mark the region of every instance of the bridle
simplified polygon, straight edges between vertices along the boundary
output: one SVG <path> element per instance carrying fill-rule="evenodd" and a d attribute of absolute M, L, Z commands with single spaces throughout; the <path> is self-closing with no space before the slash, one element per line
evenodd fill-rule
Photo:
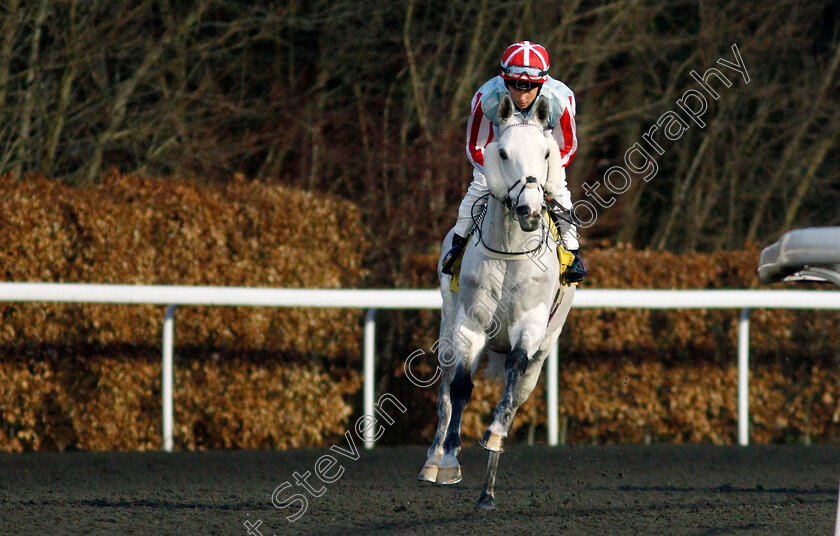
<path fill-rule="evenodd" d="M 480 213 L 476 215 L 474 212 L 475 207 L 482 200 L 491 197 L 498 201 L 504 206 L 506 210 L 513 212 L 513 219 L 519 219 L 514 210 L 514 204 L 510 194 L 514 187 L 522 184 L 518 182 L 509 188 L 505 197 L 501 199 L 489 192 L 480 197 L 474 202 L 471 213 L 473 224 L 469 234 L 476 233 L 482 246 L 488 251 L 499 255 L 512 256 L 533 255 L 543 250 L 547 243 L 549 238 L 549 233 L 545 222 L 541 220 L 540 227 L 541 234 L 539 242 L 537 246 L 529 250 L 521 251 L 505 251 L 494 248 L 488 245 L 484 238 L 482 231 L 482 226 L 487 210 L 487 203 L 485 203 Z M 523 184 L 517 197 L 517 204 L 526 187 Z M 537 186 L 541 191 L 542 195 L 543 186 Z"/>
<path fill-rule="evenodd" d="M 513 210 L 514 204 L 509 193 L 518 185 L 523 185 L 516 199 L 517 206 L 525 189 L 531 181 L 529 181 L 523 184 L 519 181 L 510 186 L 507 191 L 505 197 L 501 199 L 491 193 L 489 194 L 499 201 L 509 210 Z M 499 131 L 499 136 L 500 140 L 503 133 L 510 128 L 517 127 L 531 127 L 538 128 L 542 133 L 543 129 L 540 125 L 525 121 L 507 125 Z M 537 185 L 537 186 L 544 195 L 544 189 L 542 185 Z M 546 177 L 548 172 L 548 162 L 546 162 L 546 168 L 544 174 Z"/>
<path fill-rule="evenodd" d="M 470 233 L 476 232 L 483 248 L 492 253 L 505 256 L 531 256 L 543 250 L 549 239 L 549 234 L 546 223 L 541 220 L 540 227 L 541 234 L 538 245 L 530 250 L 520 251 L 505 251 L 496 249 L 488 245 L 484 239 L 482 231 L 482 225 L 487 209 L 487 203 L 478 215 L 472 214 L 473 226 Z M 509 187 L 503 199 L 490 192 L 480 197 L 473 205 L 473 210 L 480 201 L 488 197 L 492 197 L 501 203 L 506 210 L 514 212 L 513 218 L 517 219 L 515 209 L 529 184 L 536 184 L 536 179 L 525 182 L 517 181 Z M 506 125 L 499 133 L 499 138 L 508 128 L 526 126 L 538 128 L 542 131 L 540 125 L 528 122 L 522 122 Z M 540 194 L 544 199 L 544 189 L 542 185 L 537 184 L 533 187 L 539 188 Z M 514 200 L 511 194 L 518 185 L 520 189 Z M 546 162 L 545 176 L 548 172 L 548 163 Z"/>
<path fill-rule="evenodd" d="M 507 210 L 514 210 L 515 206 L 518 206 L 520 199 L 526 188 L 528 188 L 528 184 L 536 181 L 529 181 L 524 184 L 518 181 L 509 187 L 504 198 L 500 198 L 490 193 L 487 194 L 503 204 Z M 516 198 L 516 202 L 514 202 L 510 195 L 511 191 L 516 187 L 521 185 L 522 186 Z M 544 197 L 544 187 L 538 184 L 535 188 L 539 188 L 540 192 Z"/>
<path fill-rule="evenodd" d="M 472 214 L 473 224 L 469 234 L 476 233 L 483 248 L 492 253 L 507 256 L 531 256 L 542 251 L 548 242 L 549 238 L 549 233 L 545 222 L 541 221 L 539 229 L 541 233 L 539 242 L 536 247 L 529 250 L 517 251 L 507 251 L 496 249 L 488 245 L 484 238 L 482 231 L 482 226 L 487 210 L 487 205 L 486 203 L 478 215 Z M 492 196 L 488 193 L 477 199 L 473 206 L 473 210 L 482 199 Z M 494 195 L 493 198 L 499 200 Z"/>

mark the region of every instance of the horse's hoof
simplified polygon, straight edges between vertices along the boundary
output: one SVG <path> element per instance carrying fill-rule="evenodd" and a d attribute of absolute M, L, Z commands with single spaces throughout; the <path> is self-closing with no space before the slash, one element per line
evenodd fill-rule
<path fill-rule="evenodd" d="M 438 485 L 451 485 L 460 482 L 462 478 L 460 466 L 454 466 L 450 467 L 439 467 L 437 471 L 437 476 L 435 482 Z"/>
<path fill-rule="evenodd" d="M 438 475 L 439 469 L 437 465 L 425 465 L 421 470 L 417 477 L 417 480 L 435 483 L 437 479 Z"/>
<path fill-rule="evenodd" d="M 484 510 L 496 510 L 494 496 L 483 491 L 482 492 L 477 502 L 477 508 Z"/>
<path fill-rule="evenodd" d="M 493 433 L 487 430 L 479 442 L 482 447 L 490 451 L 500 453 L 504 452 L 504 448 L 506 440 L 506 437 Z"/>

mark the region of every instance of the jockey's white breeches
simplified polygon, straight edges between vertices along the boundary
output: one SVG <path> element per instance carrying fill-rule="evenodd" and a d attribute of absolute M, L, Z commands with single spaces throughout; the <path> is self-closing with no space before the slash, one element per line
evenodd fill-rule
<path fill-rule="evenodd" d="M 468 234 L 473 224 L 473 215 L 478 216 L 487 202 L 486 196 L 489 191 L 484 174 L 474 168 L 473 179 L 460 205 L 457 221 L 455 227 L 455 233 L 463 237 Z M 560 219 L 560 229 L 561 237 L 567 249 L 572 250 L 579 249 L 578 237 L 575 225 L 562 219 Z M 557 198 L 563 207 L 570 211 L 571 207 L 570 195 L 565 191 L 566 195 L 558 195 Z"/>

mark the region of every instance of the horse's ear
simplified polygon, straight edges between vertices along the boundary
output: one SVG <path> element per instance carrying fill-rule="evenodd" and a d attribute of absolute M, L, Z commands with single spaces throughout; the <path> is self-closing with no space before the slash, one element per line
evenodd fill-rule
<path fill-rule="evenodd" d="M 539 96 L 535 105 L 534 115 L 537 121 L 540 125 L 544 127 L 548 122 L 549 118 L 550 106 L 547 98 Z"/>
<path fill-rule="evenodd" d="M 501 123 L 505 123 L 507 121 L 513 116 L 514 110 L 514 105 L 512 100 L 509 94 L 504 93 L 500 100 L 498 108 L 498 116 Z"/>

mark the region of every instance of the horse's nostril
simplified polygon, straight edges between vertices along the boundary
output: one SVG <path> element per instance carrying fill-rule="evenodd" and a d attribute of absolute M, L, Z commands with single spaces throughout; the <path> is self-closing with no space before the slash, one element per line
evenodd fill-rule
<path fill-rule="evenodd" d="M 526 206 L 518 206 L 516 209 L 516 214 L 520 217 L 524 218 L 529 216 L 530 214 L 530 209 Z"/>

